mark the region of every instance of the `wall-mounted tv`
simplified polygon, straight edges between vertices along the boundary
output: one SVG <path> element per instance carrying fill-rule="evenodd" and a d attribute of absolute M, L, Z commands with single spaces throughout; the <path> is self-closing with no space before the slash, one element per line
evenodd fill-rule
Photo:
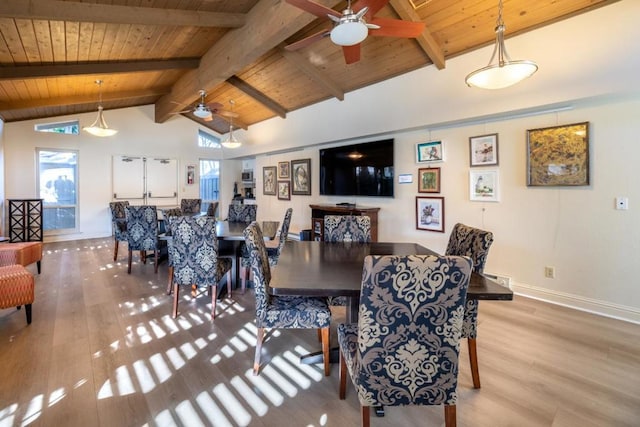
<path fill-rule="evenodd" d="M 320 175 L 320 195 L 394 197 L 394 139 L 383 140 L 323 149 L 319 151 Z"/>

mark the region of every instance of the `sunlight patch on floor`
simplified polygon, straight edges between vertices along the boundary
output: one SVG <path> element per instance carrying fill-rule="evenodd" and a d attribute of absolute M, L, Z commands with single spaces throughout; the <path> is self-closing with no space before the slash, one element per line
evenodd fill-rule
<path fill-rule="evenodd" d="M 241 377 L 235 376 L 231 379 L 230 384 L 237 390 L 238 394 L 244 398 L 246 402 L 251 408 L 258 416 L 265 416 L 268 410 L 268 406 L 264 402 L 244 380 Z"/>
<path fill-rule="evenodd" d="M 244 407 L 242 402 L 238 400 L 235 396 L 229 389 L 226 384 L 218 384 L 213 388 L 213 392 L 220 402 L 224 402 L 224 407 L 230 414 L 238 425 L 245 426 L 249 424 L 252 418 L 248 411 Z"/>
<path fill-rule="evenodd" d="M 202 413 L 206 416 L 210 426 L 230 427 L 234 427 L 232 423 L 227 418 L 225 414 L 208 392 L 204 391 L 196 397 L 196 401 L 200 408 Z"/>

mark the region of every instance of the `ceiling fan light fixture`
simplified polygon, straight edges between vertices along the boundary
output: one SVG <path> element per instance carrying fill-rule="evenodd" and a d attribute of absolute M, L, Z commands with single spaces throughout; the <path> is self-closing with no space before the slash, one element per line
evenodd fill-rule
<path fill-rule="evenodd" d="M 92 135 L 100 137 L 107 137 L 115 135 L 118 131 L 114 129 L 108 127 L 104 118 L 102 102 L 102 95 L 101 86 L 103 82 L 102 80 L 97 80 L 94 82 L 98 85 L 99 89 L 98 115 L 95 121 L 89 126 L 82 127 L 84 128 L 82 129 Z"/>
<path fill-rule="evenodd" d="M 202 105 L 199 105 L 194 109 L 193 114 L 197 117 L 203 119 L 208 119 L 212 118 L 212 112 L 206 107 Z"/>
<path fill-rule="evenodd" d="M 365 40 L 368 34 L 368 29 L 365 23 L 360 20 L 355 21 L 348 21 L 338 24 L 331 30 L 330 37 L 333 43 L 342 46 L 350 46 L 358 44 Z"/>
<path fill-rule="evenodd" d="M 504 35 L 505 27 L 502 17 L 502 0 L 500 0 L 498 18 L 495 30 L 496 34 L 496 41 L 492 55 L 488 65 L 472 72 L 466 76 L 465 81 L 468 86 L 486 89 L 502 89 L 513 85 L 531 76 L 539 69 L 535 62 L 528 60 L 520 60 L 512 61 L 507 53 L 504 41 Z"/>

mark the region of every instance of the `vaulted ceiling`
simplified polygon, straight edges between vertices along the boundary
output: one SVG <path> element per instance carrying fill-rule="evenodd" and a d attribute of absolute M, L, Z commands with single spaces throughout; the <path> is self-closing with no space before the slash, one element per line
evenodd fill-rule
<path fill-rule="evenodd" d="M 331 98 L 343 99 L 346 93 L 425 66 L 433 66 L 446 73 L 446 60 L 494 42 L 498 0 L 354 0 L 354 10 L 365 4 L 384 3 L 376 17 L 425 22 L 426 26 L 419 38 L 368 37 L 362 42 L 360 61 L 346 65 L 342 50 L 326 37 L 295 51 L 286 50 L 285 46 L 332 27 L 330 19 L 317 17 L 280 0 L 3 0 L 0 4 L 0 119 L 10 122 L 96 111 L 99 92 L 95 80 L 102 80 L 102 104 L 105 110 L 155 103 L 155 121 L 161 123 L 179 113 L 220 133 L 228 132 L 229 118 L 221 115 L 206 123 L 187 111 L 199 101 L 198 90 L 206 90 L 206 102 L 218 102 L 224 110 L 235 109 L 234 126 L 244 127 Z M 611 3 L 616 0 L 557 0 L 553 1 L 503 0 L 507 38 Z M 346 1 L 316 0 L 321 5 L 341 11 L 346 7 Z"/>

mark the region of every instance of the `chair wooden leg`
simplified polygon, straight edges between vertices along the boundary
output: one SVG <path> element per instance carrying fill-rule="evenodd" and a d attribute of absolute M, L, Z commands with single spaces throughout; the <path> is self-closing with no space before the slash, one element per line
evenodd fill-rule
<path fill-rule="evenodd" d="M 167 295 L 170 295 L 172 291 L 173 285 L 173 277 L 174 267 L 172 266 L 170 266 L 168 270 L 168 277 L 167 292 L 166 290 Z"/>
<path fill-rule="evenodd" d="M 131 272 L 131 270 L 132 260 L 133 252 L 134 251 L 130 250 L 128 252 L 128 274 L 132 273 Z"/>
<path fill-rule="evenodd" d="M 330 376 L 330 358 L 329 354 L 330 350 L 329 348 L 330 342 L 330 327 L 321 328 L 322 340 L 322 348 L 323 354 L 324 370 L 325 376 Z"/>
<path fill-rule="evenodd" d="M 154 273 L 156 273 L 157 275 L 159 264 L 159 254 L 160 254 L 158 250 L 154 250 L 153 252 L 154 260 Z"/>
<path fill-rule="evenodd" d="M 348 374 L 345 359 L 341 348 L 339 354 L 339 399 L 344 400 L 346 395 L 346 379 Z"/>
<path fill-rule="evenodd" d="M 227 289 L 228 297 L 232 297 L 232 279 L 231 270 L 229 270 L 226 274 Z"/>
<path fill-rule="evenodd" d="M 246 286 L 249 274 L 250 269 L 246 267 L 241 267 L 240 269 L 241 283 L 241 290 L 242 294 L 244 294 L 246 290 Z"/>
<path fill-rule="evenodd" d="M 114 252 L 113 261 L 115 262 L 117 260 L 117 256 L 119 245 L 119 241 L 117 240 L 115 240 L 114 248 Z"/>
<path fill-rule="evenodd" d="M 172 318 L 176 318 L 178 313 L 178 309 L 179 291 L 179 285 L 175 284 L 174 283 L 174 288 L 173 292 L 174 294 L 173 305 L 172 314 Z"/>
<path fill-rule="evenodd" d="M 319 342 L 322 342 L 322 331 L 319 327 L 319 329 L 317 329 L 317 337 Z"/>
<path fill-rule="evenodd" d="M 32 304 L 25 304 L 25 309 L 27 324 L 31 324 L 32 318 Z"/>
<path fill-rule="evenodd" d="M 259 375 L 260 362 L 261 350 L 263 342 L 265 330 L 264 328 L 258 328 L 257 333 L 257 338 L 255 354 L 253 370 L 253 375 Z"/>
<path fill-rule="evenodd" d="M 211 294 L 212 306 L 211 319 L 213 320 L 215 319 L 216 305 L 218 289 L 217 285 L 215 285 L 211 287 L 212 289 Z"/>
<path fill-rule="evenodd" d="M 37 270 L 38 274 L 41 274 L 41 262 L 40 260 L 36 262 L 37 266 Z"/>
<path fill-rule="evenodd" d="M 468 338 L 468 347 L 472 377 L 473 381 L 474 388 L 478 389 L 481 388 L 477 355 L 476 340 L 475 338 Z"/>
<path fill-rule="evenodd" d="M 366 406 L 361 406 L 361 426 L 364 427 L 370 427 L 370 407 Z"/>
<path fill-rule="evenodd" d="M 140 252 L 140 257 L 143 264 L 146 264 L 147 259 L 146 261 L 147 256 L 146 251 L 142 250 Z"/>
<path fill-rule="evenodd" d="M 456 427 L 457 420 L 456 419 L 456 405 L 446 405 L 444 406 L 445 416 L 445 427 Z"/>

